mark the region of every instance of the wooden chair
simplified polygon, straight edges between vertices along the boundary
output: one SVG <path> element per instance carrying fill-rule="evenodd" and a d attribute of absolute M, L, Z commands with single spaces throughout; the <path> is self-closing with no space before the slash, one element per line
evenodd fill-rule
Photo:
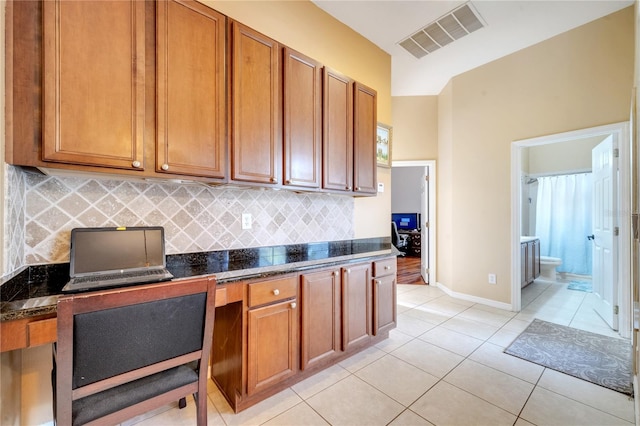
<path fill-rule="evenodd" d="M 64 295 L 59 298 L 57 306 L 57 343 L 54 347 L 54 416 L 58 425 L 101 424 L 115 424 L 193 394 L 197 408 L 197 425 L 204 426 L 207 422 L 207 384 L 208 362 L 212 342 L 215 306 L 215 278 L 200 278 L 71 295 Z"/>

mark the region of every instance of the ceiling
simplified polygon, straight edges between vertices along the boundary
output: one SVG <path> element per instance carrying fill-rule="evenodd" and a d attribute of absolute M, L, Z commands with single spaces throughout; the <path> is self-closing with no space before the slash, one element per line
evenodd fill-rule
<path fill-rule="evenodd" d="M 470 2 L 478 13 L 485 26 L 417 60 L 397 43 L 456 8 L 467 1 L 432 0 L 312 0 L 316 5 L 372 42 L 392 56 L 392 96 L 438 95 L 452 77 L 612 13 L 633 4 L 633 0 L 474 0 Z"/>

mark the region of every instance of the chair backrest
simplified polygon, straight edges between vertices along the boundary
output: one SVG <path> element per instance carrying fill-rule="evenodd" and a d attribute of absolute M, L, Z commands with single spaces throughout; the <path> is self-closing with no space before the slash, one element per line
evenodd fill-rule
<path fill-rule="evenodd" d="M 60 296 L 57 307 L 58 339 L 56 347 L 56 418 L 58 424 L 75 424 L 74 418 L 82 404 L 74 405 L 74 401 L 119 387 L 118 392 L 125 392 L 127 384 L 155 374 L 159 374 L 195 361 L 195 370 L 191 370 L 190 378 L 175 382 L 185 387 L 185 381 L 195 383 L 185 395 L 198 392 L 198 381 L 204 382 L 205 394 L 202 399 L 206 401 L 206 387 L 208 359 L 212 341 L 215 306 L 215 279 L 201 278 L 72 295 Z M 106 411 L 117 411 L 123 409 L 121 402 L 112 408 Z M 156 387 L 166 394 L 166 379 L 164 384 Z"/>
<path fill-rule="evenodd" d="M 399 234 L 398 232 L 396 223 L 393 221 L 391 223 L 391 234 L 392 244 L 395 246 L 399 245 L 398 244 L 399 238 Z"/>

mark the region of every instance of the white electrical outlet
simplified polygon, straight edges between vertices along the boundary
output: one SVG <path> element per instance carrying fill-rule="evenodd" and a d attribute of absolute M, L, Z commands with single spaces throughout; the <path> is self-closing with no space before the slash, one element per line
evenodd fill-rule
<path fill-rule="evenodd" d="M 242 216 L 241 220 L 242 222 L 242 229 L 244 230 L 251 229 L 252 227 L 252 215 L 249 213 L 243 213 Z"/>
<path fill-rule="evenodd" d="M 496 274 L 488 274 L 488 283 L 491 284 L 496 284 L 497 282 Z"/>

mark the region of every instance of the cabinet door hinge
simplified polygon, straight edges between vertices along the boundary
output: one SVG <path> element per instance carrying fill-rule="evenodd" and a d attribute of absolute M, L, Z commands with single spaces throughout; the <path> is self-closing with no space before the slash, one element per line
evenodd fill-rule
<path fill-rule="evenodd" d="M 620 306 L 617 305 L 613 306 L 613 313 L 616 315 L 620 314 L 619 313 L 619 307 Z"/>
<path fill-rule="evenodd" d="M 619 227 L 614 227 L 613 234 L 614 236 L 618 236 L 619 234 Z"/>
<path fill-rule="evenodd" d="M 427 174 L 425 177 L 425 181 L 428 182 L 429 182 L 429 177 Z"/>
<path fill-rule="evenodd" d="M 620 149 L 617 148 L 613 149 L 613 156 L 614 158 L 618 158 L 619 156 L 619 150 Z"/>
<path fill-rule="evenodd" d="M 425 222 L 425 227 L 428 228 L 429 228 L 429 222 L 427 222 L 429 221 Z"/>

